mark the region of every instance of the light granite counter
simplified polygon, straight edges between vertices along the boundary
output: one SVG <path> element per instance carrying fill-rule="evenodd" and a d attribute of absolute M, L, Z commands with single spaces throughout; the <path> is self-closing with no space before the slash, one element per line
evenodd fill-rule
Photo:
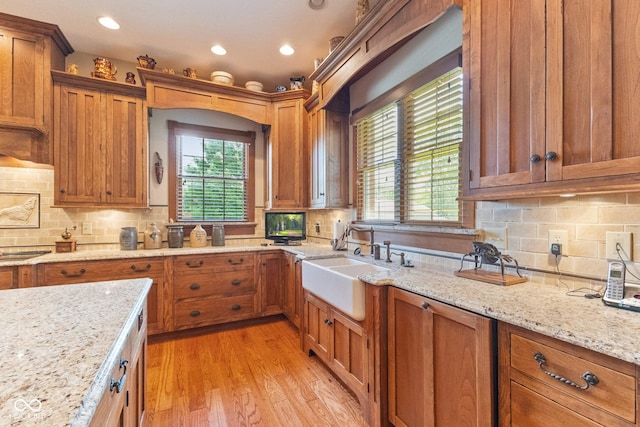
<path fill-rule="evenodd" d="M 378 262 L 382 266 L 391 269 L 389 273 L 360 276 L 362 280 L 377 285 L 390 285 L 428 297 L 483 315 L 519 326 L 624 360 L 640 365 L 640 342 L 634 338 L 640 335 L 640 313 L 604 306 L 600 300 L 566 296 L 566 289 L 529 282 L 506 287 L 484 283 L 454 276 L 453 270 L 440 268 L 436 263 L 427 265 L 417 262 L 415 268 L 404 268 L 399 266 L 396 259 L 394 263 Z M 49 254 L 21 262 L 21 265 L 63 261 L 150 257 L 194 254 L 276 250 L 281 249 L 308 259 L 343 256 L 371 262 L 369 257 L 355 256 L 346 251 L 340 252 L 332 251 L 328 243 L 324 244 L 305 243 L 300 246 L 234 246 L 124 251 L 80 251 L 72 253 Z"/>
<path fill-rule="evenodd" d="M 118 359 L 126 339 L 126 333 L 137 320 L 137 315 L 142 308 L 151 285 L 151 279 L 128 280 L 6 290 L 0 292 L 0 308 L 2 323 L 0 330 L 1 351 L 0 356 L 0 425 L 21 426 L 67 426 L 87 426 L 103 392 L 108 386 L 111 371 Z"/>

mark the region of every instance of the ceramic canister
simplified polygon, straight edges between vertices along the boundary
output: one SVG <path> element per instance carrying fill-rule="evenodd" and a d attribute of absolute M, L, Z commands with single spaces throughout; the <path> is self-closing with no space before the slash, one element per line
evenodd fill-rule
<path fill-rule="evenodd" d="M 225 244 L 225 239 L 224 226 L 220 224 L 218 225 L 218 224 L 212 226 L 211 243 L 212 246 L 224 246 Z"/>
<path fill-rule="evenodd" d="M 199 223 L 190 233 L 190 246 L 195 248 L 196 247 L 205 247 L 207 244 L 207 234 L 206 232 Z"/>
<path fill-rule="evenodd" d="M 162 248 L 162 235 L 155 222 L 151 222 L 147 229 L 145 230 L 144 237 L 144 249 L 158 249 Z"/>
<path fill-rule="evenodd" d="M 168 224 L 166 226 L 168 230 L 167 236 L 168 242 L 168 248 L 182 248 L 183 246 L 184 230 L 182 225 Z"/>
<path fill-rule="evenodd" d="M 121 230 L 119 238 L 120 238 L 120 250 L 137 250 L 137 231 L 136 227 L 122 227 Z"/>

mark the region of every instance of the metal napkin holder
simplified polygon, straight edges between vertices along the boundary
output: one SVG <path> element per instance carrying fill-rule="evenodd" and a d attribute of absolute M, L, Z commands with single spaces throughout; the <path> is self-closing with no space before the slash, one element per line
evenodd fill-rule
<path fill-rule="evenodd" d="M 454 273 L 458 276 L 491 283 L 503 285 L 508 285 L 525 282 L 529 280 L 520 273 L 517 260 L 508 255 L 500 253 L 494 245 L 488 243 L 478 242 L 472 242 L 474 250 L 462 256 L 461 260 L 460 269 Z M 505 263 L 511 263 L 515 264 L 517 276 L 505 274 Z M 499 262 L 500 268 L 500 273 L 482 270 L 483 265 L 494 265 Z M 464 262 L 467 257 L 473 257 L 474 261 L 474 269 L 463 270 Z"/>

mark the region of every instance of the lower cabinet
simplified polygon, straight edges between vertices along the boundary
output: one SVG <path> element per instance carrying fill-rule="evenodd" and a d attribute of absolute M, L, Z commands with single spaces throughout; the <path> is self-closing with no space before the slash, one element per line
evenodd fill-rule
<path fill-rule="evenodd" d="M 283 266 L 284 295 L 283 302 L 282 311 L 292 324 L 299 328 L 302 315 L 302 296 L 301 261 L 296 254 L 285 252 L 284 254 L 285 260 Z"/>
<path fill-rule="evenodd" d="M 89 426 L 104 427 L 138 427 L 144 425 L 144 420 L 146 384 L 146 359 L 147 343 L 146 314 L 144 309 L 139 315 L 138 319 L 129 331 L 124 347 L 107 380 L 107 385 L 99 402 Z"/>
<path fill-rule="evenodd" d="M 388 302 L 388 347 L 389 421 L 396 426 L 443 426 L 447 425 L 484 426 L 493 426 L 495 421 L 494 406 L 494 329 L 494 320 L 395 288 L 390 288 Z"/>
<path fill-rule="evenodd" d="M 18 287 L 18 267 L 10 266 L 8 267 L 0 267 L 0 290 L 5 289 L 12 289 Z"/>
<path fill-rule="evenodd" d="M 148 331 L 150 335 L 167 331 L 168 326 L 165 299 L 164 261 L 162 257 L 155 257 L 151 258 L 138 258 L 110 260 L 61 262 L 35 265 L 35 286 L 42 286 L 94 282 L 101 281 L 118 280 L 148 277 L 152 279 L 152 286 L 148 295 Z"/>
<path fill-rule="evenodd" d="M 283 304 L 285 273 L 284 267 L 286 260 L 281 250 L 276 252 L 268 252 L 259 254 L 259 271 L 261 310 L 262 315 L 268 315 L 279 314 L 283 312 Z"/>
<path fill-rule="evenodd" d="M 192 255 L 176 256 L 173 261 L 173 330 L 180 330 L 223 323 L 257 317 L 260 312 L 258 289 L 256 279 L 256 253 L 236 252 L 238 253 Z"/>
<path fill-rule="evenodd" d="M 306 291 L 304 298 L 305 302 L 304 313 L 305 319 L 304 348 L 307 353 L 310 349 L 322 360 L 331 367 L 334 373 L 338 375 L 360 399 L 366 401 L 368 381 L 367 371 L 368 365 L 367 336 L 364 324 L 354 320 L 336 310 L 330 305 Z"/>
<path fill-rule="evenodd" d="M 501 426 L 635 426 L 640 425 L 637 409 L 639 368 L 633 364 L 501 322 L 498 327 L 499 359 L 499 417 Z"/>

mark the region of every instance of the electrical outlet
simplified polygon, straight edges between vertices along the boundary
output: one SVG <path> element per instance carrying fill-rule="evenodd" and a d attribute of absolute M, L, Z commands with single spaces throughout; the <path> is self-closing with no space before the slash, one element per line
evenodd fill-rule
<path fill-rule="evenodd" d="M 622 256 L 624 261 L 630 261 L 632 258 L 632 232 L 606 232 L 606 259 L 611 260 L 620 260 L 616 248 L 616 244 L 620 244 L 621 247 L 620 252 L 620 256 Z"/>
<path fill-rule="evenodd" d="M 548 241 L 549 253 L 553 255 L 552 246 L 554 244 L 560 244 L 561 251 L 565 257 L 568 253 L 568 230 L 548 230 Z"/>
<path fill-rule="evenodd" d="M 82 222 L 82 229 L 81 231 L 83 235 L 91 235 L 92 233 L 92 223 L 90 222 Z"/>

